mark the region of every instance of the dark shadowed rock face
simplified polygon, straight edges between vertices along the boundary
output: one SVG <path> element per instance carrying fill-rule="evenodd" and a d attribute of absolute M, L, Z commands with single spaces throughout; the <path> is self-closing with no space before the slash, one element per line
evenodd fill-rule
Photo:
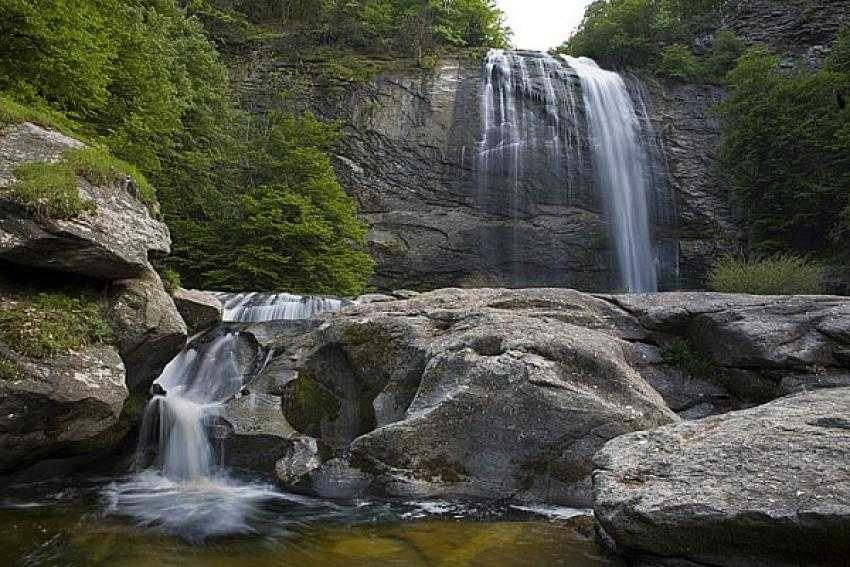
<path fill-rule="evenodd" d="M 794 57 L 816 65 L 821 61 L 842 25 L 850 23 L 850 3 L 846 0 L 809 0 L 798 2 L 779 0 L 734 0 L 727 9 L 726 24 L 751 43 L 765 44 L 778 53 Z"/>
<path fill-rule="evenodd" d="M 0 376 L 0 473 L 22 468 L 40 459 L 57 454 L 66 456 L 91 452 L 112 446 L 116 440 L 108 433 L 117 424 L 128 395 L 123 365 L 116 348 L 109 346 L 94 346 L 48 359 L 31 359 L 18 355 L 0 344 L 0 362 L 4 363 L 4 370 Z"/>
<path fill-rule="evenodd" d="M 383 290 L 404 287 L 425 290 L 448 286 L 478 287 L 490 285 L 515 287 L 560 286 L 591 290 L 615 289 L 619 281 L 605 214 L 596 183 L 581 96 L 574 73 L 566 65 L 547 64 L 545 74 L 537 62 L 541 54 L 523 54 L 527 84 L 516 86 L 524 119 L 534 126 L 540 146 L 521 153 L 519 167 L 508 166 L 511 156 L 482 160 L 479 155 L 483 126 L 481 93 L 484 87 L 482 60 L 445 59 L 432 71 L 411 70 L 389 73 L 352 93 L 344 108 L 319 108 L 326 116 L 343 120 L 348 126 L 335 164 L 341 180 L 358 202 L 362 218 L 372 227 L 368 240 L 379 267 L 371 283 Z M 564 99 L 557 108 L 561 133 L 557 158 L 545 144 L 547 75 L 559 92 L 572 93 L 572 107 Z M 656 176 L 661 194 L 667 190 L 662 153 L 653 149 L 660 140 L 647 130 L 645 139 L 659 157 L 650 175 Z M 673 223 L 665 213 L 656 218 L 657 240 L 669 241 Z"/>
<path fill-rule="evenodd" d="M 4 189 L 14 181 L 13 168 L 24 163 L 58 161 L 63 151 L 83 147 L 79 141 L 29 123 L 6 126 L 0 133 L 0 259 L 30 267 L 48 269 L 102 279 L 118 279 L 135 277 L 150 269 L 149 257 L 162 257 L 170 252 L 170 236 L 167 226 L 152 217 L 145 206 L 125 189 L 116 185 L 98 187 L 78 178 L 78 188 L 82 198 L 93 202 L 97 208 L 92 212 L 85 212 L 72 220 L 34 219 L 16 203 L 4 198 Z"/>
<path fill-rule="evenodd" d="M 850 419 L 850 389 L 844 388 L 794 395 L 753 409 L 623 436 L 608 443 L 595 457 L 594 488 L 594 509 L 598 522 L 620 552 L 656 565 L 670 559 L 689 560 L 696 564 L 723 566 L 846 565 L 850 552 Z"/>
<path fill-rule="evenodd" d="M 223 309 L 221 301 L 212 293 L 195 290 L 187 290 L 182 288 L 175 291 L 172 296 L 176 307 L 186 323 L 190 335 L 208 329 L 222 321 Z"/>

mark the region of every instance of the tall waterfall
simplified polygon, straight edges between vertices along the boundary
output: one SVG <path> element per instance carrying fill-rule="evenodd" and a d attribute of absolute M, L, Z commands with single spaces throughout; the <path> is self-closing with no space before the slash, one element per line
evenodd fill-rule
<path fill-rule="evenodd" d="M 670 198 L 666 189 L 666 177 L 658 175 L 657 151 L 650 155 L 649 124 L 643 99 L 638 110 L 621 75 L 600 69 L 591 59 L 566 58 L 566 62 L 540 52 L 491 50 L 484 63 L 480 109 L 482 123 L 475 163 L 480 207 L 494 218 L 492 230 L 482 230 L 480 269 L 483 273 L 510 274 L 510 286 L 534 285 L 537 279 L 523 273 L 530 251 L 539 249 L 535 242 L 521 241 L 535 230 L 520 228 L 550 214 L 549 210 L 602 212 L 612 261 L 597 256 L 584 261 L 603 268 L 616 262 L 616 275 L 609 279 L 610 287 L 635 292 L 657 291 L 660 269 L 670 271 L 667 252 L 653 242 L 651 221 L 656 213 L 661 223 L 669 224 Z M 562 256 L 575 259 L 576 250 L 565 248 Z M 569 267 L 564 265 L 562 285 L 569 281 Z M 607 238 L 605 234 L 594 236 L 587 232 L 586 240 Z M 592 222 L 582 215 L 579 227 Z M 589 242 L 587 248 L 594 249 L 599 246 Z M 553 240 L 563 237 L 553 234 Z"/>
<path fill-rule="evenodd" d="M 195 339 L 167 366 L 155 383 L 155 392 L 145 411 L 136 454 L 136 474 L 126 482 L 113 484 L 107 493 L 109 511 L 136 518 L 145 525 L 155 525 L 191 539 L 249 531 L 247 519 L 264 500 L 298 498 L 279 493 L 269 486 L 239 482 L 230 478 L 223 464 L 216 440 L 226 402 L 239 395 L 248 380 L 260 373 L 267 358 L 264 353 L 247 352 L 242 330 L 250 323 L 314 318 L 320 312 L 337 310 L 344 305 L 344 301 L 282 294 L 218 294 L 230 307 L 226 311 L 229 317 L 242 323 L 225 323 Z"/>
<path fill-rule="evenodd" d="M 630 292 L 657 292 L 657 277 L 653 251 L 650 239 L 649 216 L 647 200 L 648 156 L 640 140 L 638 117 L 632 100 L 620 75 L 600 68 L 591 59 L 567 57 L 567 61 L 580 77 L 593 149 L 593 159 L 600 186 L 611 218 L 618 262 L 624 286 Z"/>

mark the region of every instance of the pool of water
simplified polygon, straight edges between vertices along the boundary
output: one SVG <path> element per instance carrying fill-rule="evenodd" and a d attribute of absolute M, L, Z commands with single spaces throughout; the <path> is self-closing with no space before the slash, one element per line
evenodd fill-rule
<path fill-rule="evenodd" d="M 128 492 L 126 479 L 74 482 L 74 489 L 48 484 L 9 487 L 0 491 L 0 565 L 83 567 L 194 566 L 214 567 L 245 566 L 463 566 L 564 565 L 574 567 L 597 567 L 617 564 L 604 557 L 587 532 L 588 519 L 567 508 L 521 508 L 453 501 L 336 503 L 288 495 L 266 496 L 234 523 L 226 496 L 218 497 L 201 487 L 137 486 Z M 154 520 L 132 507 L 136 500 L 115 503 L 118 498 L 137 497 L 147 489 L 161 490 L 153 498 L 160 510 Z M 222 526 L 239 526 L 239 530 L 227 530 Z"/>

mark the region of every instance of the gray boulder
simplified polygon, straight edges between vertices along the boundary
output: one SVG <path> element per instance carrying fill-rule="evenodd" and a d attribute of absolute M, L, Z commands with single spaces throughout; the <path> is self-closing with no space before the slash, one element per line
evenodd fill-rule
<path fill-rule="evenodd" d="M 600 528 L 621 553 L 650 564 L 689 564 L 725 566 L 845 565 L 850 553 L 850 476 L 846 473 L 850 457 L 850 388 L 838 388 L 787 397 L 753 409 L 626 435 L 607 443 L 595 458 L 593 506 Z"/>
<path fill-rule="evenodd" d="M 163 369 L 184 347 L 187 337 L 187 329 L 171 298 L 165 291 L 158 275 L 150 270 L 140 278 L 113 282 L 110 288 L 110 305 L 106 316 L 117 336 L 120 354 L 127 369 L 127 384 L 131 391 L 147 390 L 151 383 L 159 376 Z"/>
<path fill-rule="evenodd" d="M 40 161 L 53 162 L 59 160 L 63 151 L 83 147 L 79 141 L 30 123 L 7 126 L 0 133 L 0 259 L 27 266 L 73 273 L 101 279 L 119 279 L 136 277 L 150 268 L 149 257 L 162 257 L 170 252 L 170 234 L 165 224 L 153 218 L 147 208 L 125 188 L 117 185 L 95 186 L 78 177 L 78 187 L 82 198 L 94 202 L 97 209 L 70 220 L 33 218 L 19 205 L 4 196 L 4 190 L 14 182 L 14 168 L 21 164 Z"/>
<path fill-rule="evenodd" d="M 223 314 L 223 308 L 220 300 L 212 293 L 195 290 L 188 290 L 180 288 L 173 293 L 172 297 L 177 309 L 186 323 L 190 334 L 194 334 L 207 329 L 221 322 Z"/>
<path fill-rule="evenodd" d="M 284 411 L 289 422 L 302 433 L 315 437 L 336 459 L 324 477 L 321 469 L 311 475 L 314 489 L 326 494 L 324 478 L 352 478 L 357 492 L 368 477 L 368 492 L 393 496 L 434 496 L 455 495 L 549 501 L 582 506 L 589 502 L 591 458 L 606 440 L 633 431 L 654 427 L 677 420 L 660 397 L 628 363 L 632 348 L 624 339 L 642 336 L 642 331 L 630 315 L 607 302 L 569 290 L 448 290 L 421 295 L 409 300 L 353 306 L 332 317 L 313 334 L 313 348 L 305 356 L 299 377 L 283 386 Z"/>
<path fill-rule="evenodd" d="M 94 346 L 48 359 L 38 360 L 22 357 L 0 344 L 0 473 L 21 468 L 31 463 L 55 454 L 72 455 L 90 452 L 109 447 L 116 441 L 110 433 L 119 420 L 128 392 L 125 382 L 124 367 L 116 349 L 110 346 Z"/>

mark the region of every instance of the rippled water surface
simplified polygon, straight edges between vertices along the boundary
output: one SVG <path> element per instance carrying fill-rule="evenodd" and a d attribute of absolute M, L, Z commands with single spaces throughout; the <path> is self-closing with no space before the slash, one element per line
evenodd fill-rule
<path fill-rule="evenodd" d="M 270 492 L 251 498 L 249 509 L 233 509 L 226 494 L 214 494 L 202 487 L 140 485 L 129 491 L 126 483 L 104 480 L 70 490 L 44 485 L 6 488 L 0 497 L 0 564 L 34 566 L 235 566 L 463 566 L 564 565 L 574 567 L 594 567 L 615 565 L 602 556 L 585 529 L 575 528 L 588 521 L 569 509 L 515 508 L 442 501 L 382 503 L 375 502 L 335 503 Z M 138 513 L 137 498 L 148 490 L 159 490 L 154 497 L 166 513 L 150 518 Z"/>

